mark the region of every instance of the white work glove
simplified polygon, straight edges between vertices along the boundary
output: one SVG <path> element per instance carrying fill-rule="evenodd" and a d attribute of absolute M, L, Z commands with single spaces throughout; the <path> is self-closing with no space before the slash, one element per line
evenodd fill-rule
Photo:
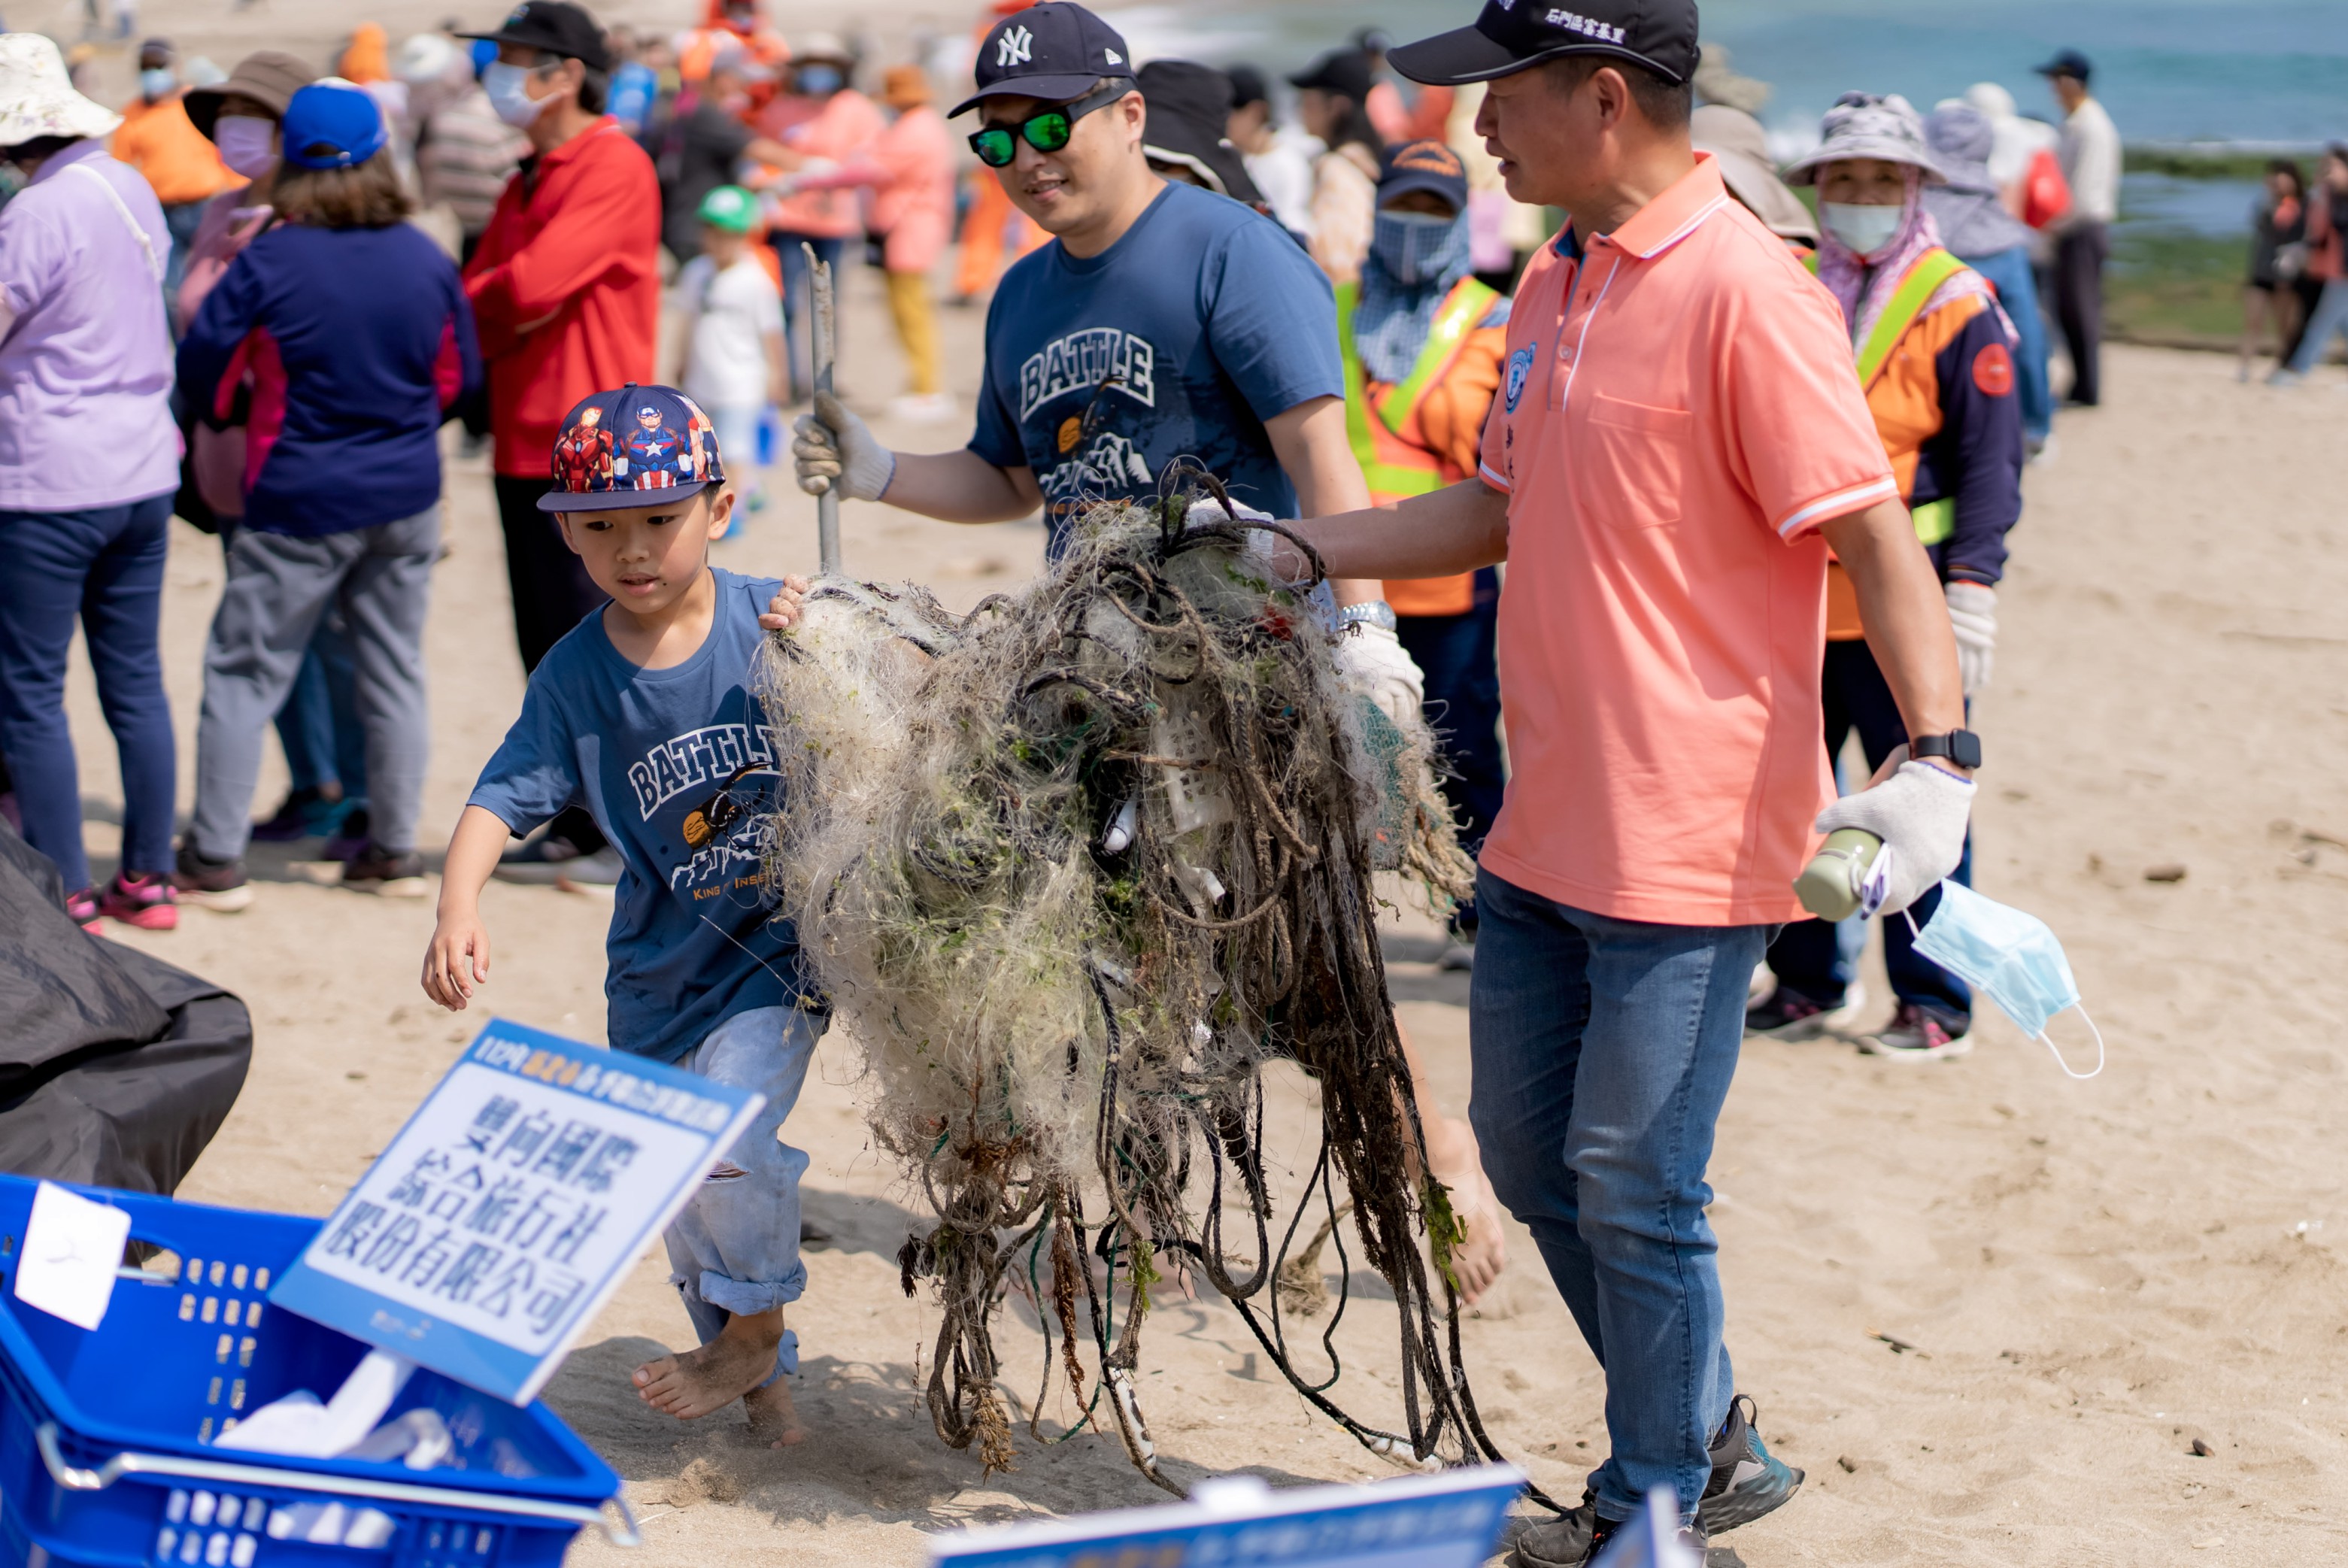
<path fill-rule="evenodd" d="M 807 493 L 819 496 L 837 485 L 840 495 L 859 500 L 879 500 L 894 476 L 896 455 L 879 442 L 863 421 L 845 407 L 833 394 L 819 393 L 815 400 L 815 412 L 797 418 L 792 450 L 798 486 Z"/>
<path fill-rule="evenodd" d="M 1369 699 L 1406 734 L 1423 721 L 1424 676 L 1394 631 L 1359 622 L 1338 634 L 1334 660 L 1340 676 L 1350 688 Z"/>
<path fill-rule="evenodd" d="M 1905 908 L 1955 871 L 1962 856 L 1975 783 L 1931 764 L 1910 760 L 1906 746 L 1896 748 L 1867 789 L 1841 799 L 1817 817 L 1816 830 L 1824 833 L 1845 828 L 1861 829 L 1881 839 L 1891 857 L 1882 912 L 1888 914 Z"/>
<path fill-rule="evenodd" d="M 1988 685 L 1991 676 L 1996 630 L 1996 592 L 1987 585 L 1963 580 L 1952 580 L 1945 584 L 1945 597 L 1958 651 L 1962 695 L 1969 699 Z"/>

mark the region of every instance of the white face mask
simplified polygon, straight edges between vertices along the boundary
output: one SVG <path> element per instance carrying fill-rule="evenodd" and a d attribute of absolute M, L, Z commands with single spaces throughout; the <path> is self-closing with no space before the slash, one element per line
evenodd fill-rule
<path fill-rule="evenodd" d="M 233 171 L 249 179 L 256 179 L 268 172 L 277 160 L 275 122 L 258 117 L 223 115 L 215 121 L 213 139 L 221 160 Z"/>
<path fill-rule="evenodd" d="M 1890 242 L 1899 232 L 1906 210 L 1903 205 L 1862 205 L 1821 201 L 1819 210 L 1824 222 L 1841 242 L 1861 257 L 1870 255 Z"/>
<path fill-rule="evenodd" d="M 495 61 L 485 67 L 480 80 L 495 112 L 503 122 L 520 129 L 528 129 L 553 100 L 553 94 L 544 98 L 531 98 L 525 88 L 532 68 Z"/>

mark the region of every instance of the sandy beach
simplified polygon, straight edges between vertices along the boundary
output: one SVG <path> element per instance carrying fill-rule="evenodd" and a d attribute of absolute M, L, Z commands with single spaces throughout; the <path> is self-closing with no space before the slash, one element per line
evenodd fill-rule
<path fill-rule="evenodd" d="M 1989 754 L 1976 823 L 1977 884 L 2053 924 L 2110 1048 L 2104 1076 L 2077 1083 L 1999 1016 L 1967 1059 L 1916 1066 L 1864 1057 L 1839 1041 L 1748 1047 L 1712 1168 L 1733 1354 L 1770 1444 L 1810 1478 L 1792 1506 L 1715 1544 L 1714 1564 L 2259 1564 L 2348 1560 L 2348 1181 L 2336 1150 L 2348 1077 L 2341 957 L 2348 933 L 2348 531 L 2324 478 L 2348 404 L 2330 385 L 2289 395 L 2236 385 L 2227 357 L 2108 348 L 2105 407 L 2065 416 L 2055 459 L 2033 468 L 2003 602 L 1995 681 L 1974 710 Z M 810 1288 L 791 1316 L 804 1348 L 797 1397 L 814 1439 L 781 1452 L 751 1445 L 738 1408 L 690 1426 L 646 1410 L 624 1384 L 637 1360 L 693 1339 L 659 1255 L 645 1256 L 548 1391 L 549 1400 L 624 1477 L 646 1541 L 631 1557 L 583 1542 L 575 1563 L 912 1565 L 940 1529 L 1160 1501 L 1105 1436 L 1040 1446 L 1021 1429 L 1019 1470 L 992 1477 L 938 1441 L 920 1399 L 935 1317 L 900 1291 L 895 1254 L 920 1207 L 863 1134 L 852 1042 L 834 1036 L 787 1131 L 809 1152 Z M 258 1043 L 242 1099 L 181 1191 L 194 1201 L 324 1213 L 479 1026 L 431 1006 L 417 985 L 433 906 L 341 892 L 327 868 L 256 845 L 254 906 L 232 916 L 189 909 L 175 934 L 108 933 L 235 988 L 252 1008 Z M 1248 1470 L 1279 1485 L 1393 1474 L 1290 1393 L 1226 1305 L 1167 1296 L 1146 1334 L 1143 1400 L 1173 1478 Z M 443 841 L 522 693 L 487 469 L 452 463 L 430 625 L 434 748 L 424 815 L 427 853 Z M 1571 1501 L 1604 1447 L 1599 1374 L 1521 1231 L 1511 1232 L 1511 1273 L 1464 1329 L 1468 1365 L 1493 1435 L 1543 1487 Z M 498 945 L 485 1009 L 592 1041 L 602 1039 L 604 896 L 491 884 L 483 910 Z M 1038 565 L 1039 527 L 956 528 L 851 502 L 843 529 L 852 573 L 921 580 L 962 606 Z M 1434 927 L 1398 918 L 1387 935 L 1392 989 L 1455 1114 L 1468 1094 L 1467 977 L 1436 971 Z M 162 628 L 188 803 L 204 632 L 222 580 L 218 542 L 176 524 Z M 236 13 L 150 4 L 142 26 L 225 64 L 264 42 L 322 56 L 345 17 L 292 0 Z M 874 273 L 850 270 L 843 388 L 894 446 L 951 447 L 967 423 L 907 428 L 880 417 L 900 377 Z M 1392 1413 L 1394 1307 L 1365 1274 L 1340 1339 L 1347 1403 Z M 716 561 L 757 573 L 813 568 L 814 506 L 775 474 L 774 503 Z M 69 696 L 100 874 L 109 870 L 119 783 L 79 654 Z M 1023 1418 L 1041 1376 L 1040 1340 L 1014 1301 L 1000 1339 Z M 945 312 L 950 383 L 966 412 L 978 366 L 980 314 Z M 1311 1101 L 1301 1079 L 1276 1083 L 1275 1137 L 1301 1181 Z M 9 23 L 70 33 L 79 6 L 19 2 Z M 369 8 L 396 36 L 448 11 L 438 0 Z M 2075 1067 L 2095 1053 L 2075 1013 L 2055 1026 Z M 1041 1414 L 1048 1436 L 1081 1414 L 1056 1388 Z M 675 23 L 668 6 L 613 7 L 615 20 Z M 273 752 L 257 812 L 283 789 Z M 1870 1024 L 1890 1009 L 1874 959 Z M 843 18 L 785 6 L 786 24 Z"/>

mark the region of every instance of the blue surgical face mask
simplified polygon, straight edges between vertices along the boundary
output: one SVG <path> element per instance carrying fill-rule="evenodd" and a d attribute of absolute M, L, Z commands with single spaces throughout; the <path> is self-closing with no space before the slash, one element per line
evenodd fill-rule
<path fill-rule="evenodd" d="M 837 68 L 829 65 L 811 64 L 801 67 L 796 72 L 794 79 L 797 89 L 803 96 L 824 97 L 839 91 L 844 85 L 843 74 Z"/>
<path fill-rule="evenodd" d="M 168 67 L 143 69 L 139 74 L 139 86 L 143 97 L 149 101 L 159 100 L 171 92 L 177 85 L 175 72 Z"/>
<path fill-rule="evenodd" d="M 498 117 L 508 125 L 527 129 L 553 100 L 553 94 L 542 98 L 531 98 L 525 87 L 532 68 L 493 60 L 481 73 L 481 83 Z"/>
<path fill-rule="evenodd" d="M 1465 224 L 1461 218 L 1414 212 L 1379 211 L 1375 215 L 1371 246 L 1385 272 L 1406 288 L 1439 280 L 1457 260 L 1466 244 Z"/>
<path fill-rule="evenodd" d="M 2073 1072 L 2045 1031 L 2054 1015 L 2081 1005 L 2079 991 L 2058 940 L 2045 923 L 2030 914 L 1993 901 L 1954 882 L 1942 882 L 1935 912 L 1916 936 L 1914 950 L 1953 973 L 1987 995 L 2029 1036 L 2046 1044 L 2068 1077 L 2092 1078 L 2103 1069 L 2104 1051 L 2100 1032 L 2086 1019 L 2098 1046 L 2096 1068 L 2087 1073 Z"/>

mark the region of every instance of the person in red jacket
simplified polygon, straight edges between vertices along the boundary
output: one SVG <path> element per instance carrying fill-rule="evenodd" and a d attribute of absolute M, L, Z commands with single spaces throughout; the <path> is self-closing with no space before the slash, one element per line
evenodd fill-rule
<path fill-rule="evenodd" d="M 493 41 L 499 53 L 481 79 L 499 117 L 526 132 L 532 150 L 504 191 L 464 274 L 487 366 L 495 487 L 505 539 L 517 639 L 526 673 L 603 598 L 536 503 L 551 484 L 547 457 L 564 415 L 594 390 L 654 380 L 661 293 L 657 259 L 661 202 L 653 160 L 604 108 L 610 66 L 602 29 L 584 9 L 565 0 L 526 0 L 493 32 L 462 35 Z M 619 861 L 583 811 L 558 818 L 544 838 L 511 853 L 500 874 L 514 880 L 616 881 Z"/>

